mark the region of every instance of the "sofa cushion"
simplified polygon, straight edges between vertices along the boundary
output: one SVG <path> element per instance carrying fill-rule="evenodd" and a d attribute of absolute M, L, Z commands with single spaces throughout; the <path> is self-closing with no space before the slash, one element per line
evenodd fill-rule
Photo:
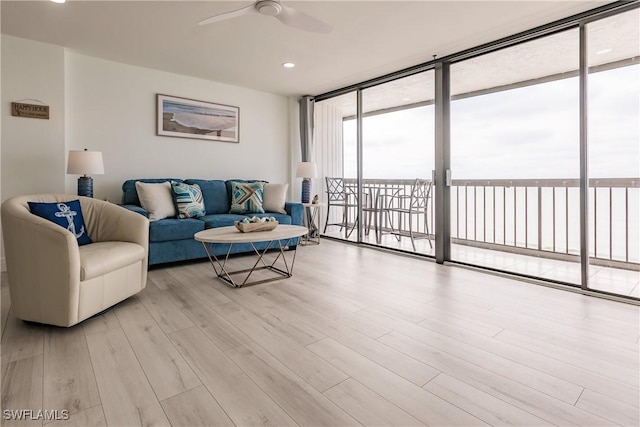
<path fill-rule="evenodd" d="M 78 245 L 86 245 L 93 242 L 88 236 L 79 200 L 72 200 L 67 202 L 28 202 L 29 209 L 33 214 L 48 220 L 57 224 L 73 233 L 77 239 Z"/>
<path fill-rule="evenodd" d="M 214 215 L 208 215 L 199 219 L 204 222 L 205 229 L 229 226 L 233 226 L 235 221 L 241 221 L 246 217 L 245 215 L 231 214 L 216 214 Z"/>
<path fill-rule="evenodd" d="M 200 187 L 203 195 L 205 210 L 207 214 L 227 214 L 230 209 L 230 203 L 224 180 L 211 180 L 189 179 L 184 181 L 186 183 L 191 185 L 196 184 Z"/>
<path fill-rule="evenodd" d="M 203 199 L 203 194 L 198 184 L 179 183 L 172 180 L 171 185 L 173 192 L 174 200 L 178 213 L 178 217 L 182 219 L 189 218 L 197 218 L 206 215 Z"/>
<path fill-rule="evenodd" d="M 165 219 L 157 221 L 150 222 L 149 233 L 149 242 L 155 242 L 186 239 L 192 239 L 194 234 L 204 229 L 204 222 L 200 219 Z"/>
<path fill-rule="evenodd" d="M 146 183 L 155 183 L 168 182 L 173 181 L 182 182 L 182 179 L 172 178 L 152 178 L 148 179 L 133 179 L 125 181 L 122 186 L 122 195 L 121 204 L 129 204 L 133 205 L 142 206 L 141 205 L 136 188 L 135 183 L 139 181 Z"/>
<path fill-rule="evenodd" d="M 170 182 L 154 183 L 135 182 L 136 188 L 141 205 L 149 214 L 149 220 L 154 221 L 166 218 L 175 217 L 177 214 Z"/>
<path fill-rule="evenodd" d="M 232 214 L 264 213 L 263 202 L 263 182 L 244 183 L 232 182 L 231 185 L 232 190 L 230 215 Z"/>
<path fill-rule="evenodd" d="M 265 212 L 276 212 L 286 214 L 285 206 L 288 186 L 288 183 L 280 184 L 273 184 L 265 183 L 263 190 L 264 201 L 263 205 Z"/>
<path fill-rule="evenodd" d="M 139 244 L 127 242 L 117 242 L 110 241 L 106 242 L 99 242 L 84 246 L 80 248 L 80 277 L 81 281 L 85 281 L 119 269 L 144 259 L 146 255 L 145 248 Z"/>

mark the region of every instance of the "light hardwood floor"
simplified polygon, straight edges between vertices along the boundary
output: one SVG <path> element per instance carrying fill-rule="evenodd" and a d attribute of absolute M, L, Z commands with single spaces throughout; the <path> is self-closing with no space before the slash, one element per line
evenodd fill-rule
<path fill-rule="evenodd" d="M 463 269 L 323 239 L 320 246 L 299 247 L 293 278 L 232 290 L 215 278 L 208 261 L 152 269 L 146 290 L 115 307 L 70 329 L 21 322 L 11 314 L 6 275 L 2 284 L 2 410 L 67 410 L 69 420 L 7 420 L 3 411 L 2 425 L 134 426 L 139 425 L 209 426 L 246 425 L 304 426 L 527 425 L 639 426 L 640 307 L 596 298 Z M 232 261 L 238 265 L 251 261 L 244 256 Z"/>
<path fill-rule="evenodd" d="M 568 261 L 556 260 L 545 257 L 545 252 L 540 252 L 539 256 L 535 256 L 509 252 L 509 246 L 504 250 L 486 249 L 461 244 L 451 243 L 451 259 L 466 264 L 504 271 L 510 273 L 532 276 L 547 280 L 556 281 L 577 285 L 581 282 L 581 271 L 579 259 Z M 589 289 L 603 291 L 619 295 L 640 298 L 640 272 L 630 269 L 626 269 L 596 265 L 592 263 L 589 267 Z M 385 248 L 396 249 L 428 256 L 435 257 L 435 245 L 430 245 L 427 239 L 415 239 L 415 251 L 410 239 L 405 237 L 398 240 L 393 236 L 387 234 L 383 235 L 380 243 L 376 243 L 375 234 L 371 232 L 363 237 L 363 242 Z M 345 239 L 344 230 L 340 231 L 338 227 L 330 227 L 326 235 L 338 239 Z M 357 232 L 352 232 L 348 240 L 353 242 L 357 241 Z M 628 264 L 631 269 L 634 264 Z"/>

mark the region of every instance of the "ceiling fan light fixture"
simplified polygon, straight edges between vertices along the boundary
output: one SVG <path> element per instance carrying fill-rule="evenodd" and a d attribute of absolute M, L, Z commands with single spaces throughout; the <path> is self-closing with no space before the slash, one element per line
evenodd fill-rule
<path fill-rule="evenodd" d="M 282 7 L 277 1 L 271 0 L 261 0 L 263 1 L 258 1 L 255 5 L 256 10 L 261 14 L 268 16 L 274 16 L 278 15 L 281 11 Z"/>
<path fill-rule="evenodd" d="M 284 68 L 293 68 L 295 67 L 295 63 L 290 62 L 286 62 L 282 63 L 282 65 Z"/>
<path fill-rule="evenodd" d="M 303 31 L 319 33 L 328 33 L 332 30 L 331 26 L 307 14 L 292 7 L 283 4 L 278 0 L 259 0 L 240 9 L 215 15 L 198 22 L 198 25 L 206 25 L 212 23 L 219 22 L 251 14 L 257 14 L 274 17 L 286 25 Z"/>
<path fill-rule="evenodd" d="M 51 2 L 57 3 L 61 4 L 66 2 L 66 0 L 51 0 Z"/>

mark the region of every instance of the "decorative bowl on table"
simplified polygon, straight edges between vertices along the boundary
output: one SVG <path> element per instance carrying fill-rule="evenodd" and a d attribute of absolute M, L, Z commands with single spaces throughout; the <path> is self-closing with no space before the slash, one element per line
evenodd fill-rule
<path fill-rule="evenodd" d="M 236 228 L 240 231 L 244 233 L 248 232 L 265 231 L 269 231 L 275 229 L 279 224 L 277 220 L 273 217 L 263 218 L 251 217 L 253 218 L 246 218 L 242 221 L 235 221 L 234 224 Z"/>

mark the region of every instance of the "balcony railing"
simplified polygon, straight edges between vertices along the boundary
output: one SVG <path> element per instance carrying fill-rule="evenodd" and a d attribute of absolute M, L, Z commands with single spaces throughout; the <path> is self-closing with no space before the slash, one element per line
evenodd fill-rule
<path fill-rule="evenodd" d="M 579 179 L 498 179 L 494 180 L 453 180 L 451 191 L 451 233 L 453 243 L 549 258 L 577 261 L 580 249 L 579 218 Z M 600 178 L 589 180 L 589 228 L 590 256 L 592 264 L 635 270 L 640 270 L 640 178 Z M 394 194 L 410 194 L 414 179 L 364 179 L 363 187 L 368 195 L 365 200 L 371 208 L 373 193 L 378 195 L 381 207 Z M 395 214 L 389 215 L 380 215 L 378 226 L 384 232 L 399 232 L 403 235 L 408 234 L 408 223 Z M 414 235 L 423 235 L 428 232 L 433 233 L 434 216 L 433 199 L 427 205 L 427 222 L 415 221 L 412 226 Z M 371 209 L 365 212 L 364 224 L 371 227 Z M 345 185 L 356 187 L 356 179 L 345 179 Z M 357 212 L 352 208 L 347 218 L 355 218 Z"/>

